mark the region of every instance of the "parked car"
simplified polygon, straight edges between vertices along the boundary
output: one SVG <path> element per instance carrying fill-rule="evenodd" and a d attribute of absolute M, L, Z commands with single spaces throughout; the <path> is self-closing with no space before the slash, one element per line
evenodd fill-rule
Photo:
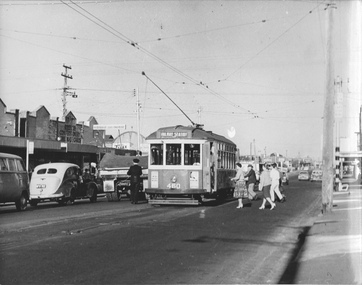
<path fill-rule="evenodd" d="M 12 154 L 0 153 L 0 203 L 15 202 L 16 209 L 19 211 L 25 210 L 27 207 L 27 202 L 29 198 L 29 179 L 28 174 L 25 168 L 24 163 L 21 157 Z"/>
<path fill-rule="evenodd" d="M 288 173 L 286 172 L 282 172 L 282 177 L 281 177 L 283 185 L 284 184 L 289 185 L 289 180 Z"/>
<path fill-rule="evenodd" d="M 318 181 L 322 181 L 322 178 L 323 174 L 322 170 L 316 169 L 317 170 L 313 170 L 311 176 L 310 180 L 311 182 Z"/>
<path fill-rule="evenodd" d="M 70 163 L 50 163 L 44 164 L 35 167 L 30 184 L 30 205 L 35 206 L 40 202 L 45 201 L 55 201 L 62 205 L 69 203 L 67 202 L 73 203 L 77 199 L 89 198 L 91 202 L 96 202 L 97 198 L 98 188 L 97 184 L 91 180 L 82 178 L 82 173 L 80 168 L 78 165 Z"/>
<path fill-rule="evenodd" d="M 300 181 L 304 180 L 307 181 L 311 178 L 310 177 L 309 171 L 305 170 L 302 170 L 299 172 L 298 179 Z"/>

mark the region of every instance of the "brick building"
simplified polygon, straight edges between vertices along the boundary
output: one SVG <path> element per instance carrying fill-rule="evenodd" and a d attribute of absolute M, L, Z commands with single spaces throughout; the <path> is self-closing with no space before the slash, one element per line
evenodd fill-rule
<path fill-rule="evenodd" d="M 101 153 L 110 152 L 105 149 L 106 141 L 112 139 L 108 136 L 106 140 L 105 131 L 101 130 L 94 131 L 93 126 L 98 124 L 97 120 L 92 116 L 85 122 L 77 122 L 76 118 L 72 112 L 68 112 L 64 121 L 51 117 L 49 112 L 44 106 L 40 106 L 32 112 L 26 111 L 12 110 L 8 111 L 6 106 L 2 99 L 0 99 L 0 152 L 5 152 L 19 155 L 26 159 L 27 140 L 34 143 L 34 154 L 29 157 L 32 166 L 51 161 L 67 161 L 75 163 L 81 166 L 88 162 L 97 162 Z"/>

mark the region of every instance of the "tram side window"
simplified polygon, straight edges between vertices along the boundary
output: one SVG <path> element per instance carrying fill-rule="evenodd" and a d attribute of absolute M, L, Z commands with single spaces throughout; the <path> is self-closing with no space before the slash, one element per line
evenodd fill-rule
<path fill-rule="evenodd" d="M 166 144 L 166 165 L 181 165 L 181 144 Z"/>
<path fill-rule="evenodd" d="M 232 153 L 231 156 L 231 162 L 230 160 L 231 165 L 230 168 L 233 168 L 235 164 L 236 160 L 235 159 L 235 153 Z"/>
<path fill-rule="evenodd" d="M 184 157 L 184 164 L 187 165 L 196 165 L 200 164 L 200 144 L 185 144 L 184 147 L 184 152 L 185 150 Z"/>
<path fill-rule="evenodd" d="M 220 158 L 219 164 L 219 168 L 223 168 L 225 167 L 224 158 L 225 154 L 224 151 L 220 150 L 222 151 L 219 151 L 219 160 Z"/>
<path fill-rule="evenodd" d="M 151 164 L 154 165 L 163 165 L 163 144 L 151 144 Z"/>

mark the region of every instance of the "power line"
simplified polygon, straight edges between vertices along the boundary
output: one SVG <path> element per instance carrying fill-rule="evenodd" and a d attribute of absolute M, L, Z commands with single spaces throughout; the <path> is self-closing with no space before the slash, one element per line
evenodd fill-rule
<path fill-rule="evenodd" d="M 13 0 L 9 1 L 2 1 L 5 2 L 9 2 L 7 3 L 1 3 L 0 6 L 31 6 L 50 5 L 63 5 L 57 0 L 43 0 L 33 1 L 25 0 L 27 1 L 21 0 Z M 124 2 L 124 0 L 83 0 L 81 1 L 75 1 L 84 4 L 100 4 L 100 3 L 104 4 L 114 2 Z"/>
<path fill-rule="evenodd" d="M 255 116 L 256 114 L 244 108 L 225 98 L 220 94 L 216 92 L 211 89 L 201 81 L 198 81 L 168 63 L 159 57 L 150 52 L 139 45 L 134 41 L 124 35 L 88 11 L 77 4 L 70 0 L 70 2 L 83 11 L 98 21 L 94 20 L 89 17 L 65 2 L 64 0 L 59 0 L 63 3 L 76 12 L 89 20 L 98 26 L 120 39 L 126 43 L 146 54 L 178 74 L 206 90 L 223 101 L 231 105 L 236 108 L 247 110 L 251 115 Z M 103 24 L 103 25 L 99 24 L 97 21 Z"/>
<path fill-rule="evenodd" d="M 27 43 L 27 44 L 31 45 L 56 52 L 59 53 L 72 56 L 78 58 L 101 64 L 123 70 L 134 73 L 138 73 L 136 71 L 120 67 L 116 65 L 109 63 L 107 63 L 89 58 L 61 51 L 51 48 L 47 47 L 37 44 L 23 40 L 18 39 L 0 34 L 0 37 L 4 37 L 7 38 L 21 42 Z"/>
<path fill-rule="evenodd" d="M 216 28 L 212 29 L 207 29 L 205 30 L 192 32 L 181 34 L 165 37 L 160 37 L 156 39 L 140 41 L 137 42 L 140 43 L 144 43 L 161 41 L 178 38 L 201 34 L 209 33 L 217 31 L 239 27 L 246 26 L 254 25 L 278 20 L 282 20 L 286 18 L 290 18 L 290 15 L 286 17 L 281 17 L 273 19 L 264 19 L 252 22 L 238 24 L 221 27 Z"/>
<path fill-rule="evenodd" d="M 288 32 L 294 27 L 302 21 L 322 4 L 318 4 L 316 7 L 311 10 L 295 23 L 287 29 L 272 41 L 245 62 L 238 68 L 223 79 L 219 80 L 220 83 L 220 81 L 224 81 L 226 80 L 234 74 L 241 69 L 246 65 L 257 57 L 263 52 L 267 49 L 283 36 Z"/>
<path fill-rule="evenodd" d="M 268 20 L 262 20 L 254 22 L 240 24 L 223 27 L 222 27 L 211 29 L 200 31 L 193 32 L 181 34 L 167 37 L 162 37 L 155 39 L 152 40 L 138 41 L 138 43 L 142 43 L 153 42 L 164 40 L 172 39 L 177 38 L 199 34 L 208 33 L 216 31 L 218 31 L 233 28 L 243 26 L 252 25 L 257 24 L 264 23 Z"/>

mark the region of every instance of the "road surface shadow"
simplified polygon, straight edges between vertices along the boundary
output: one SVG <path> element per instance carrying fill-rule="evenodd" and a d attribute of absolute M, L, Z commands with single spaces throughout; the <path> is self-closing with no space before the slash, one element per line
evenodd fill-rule
<path fill-rule="evenodd" d="M 298 272 L 299 266 L 298 256 L 304 244 L 309 231 L 310 231 L 311 227 L 312 226 L 307 226 L 309 227 L 303 227 L 303 231 L 299 235 L 297 244 L 292 253 L 289 259 L 287 268 L 286 269 L 280 279 L 278 283 L 279 284 L 295 284 L 295 279 Z"/>

